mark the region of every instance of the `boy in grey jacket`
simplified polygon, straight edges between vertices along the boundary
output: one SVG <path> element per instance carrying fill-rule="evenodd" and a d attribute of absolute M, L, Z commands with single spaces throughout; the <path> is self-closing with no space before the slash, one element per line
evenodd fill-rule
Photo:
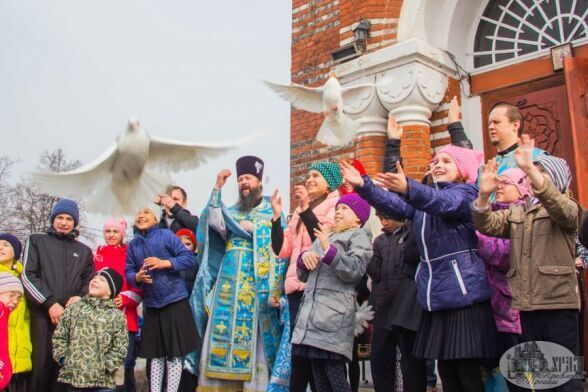
<path fill-rule="evenodd" d="M 365 274 L 367 265 L 372 255 L 371 233 L 363 227 L 370 215 L 370 205 L 356 194 L 347 194 L 339 199 L 336 208 L 334 233 L 329 234 L 327 228 L 320 225 L 321 230 L 315 230 L 316 239 L 309 251 L 303 253 L 297 260 L 297 270 L 300 281 L 307 283 L 291 340 L 293 354 L 310 358 L 313 376 L 317 390 L 322 391 L 351 392 L 345 370 L 345 362 L 352 360 L 356 300 L 355 286 Z"/>

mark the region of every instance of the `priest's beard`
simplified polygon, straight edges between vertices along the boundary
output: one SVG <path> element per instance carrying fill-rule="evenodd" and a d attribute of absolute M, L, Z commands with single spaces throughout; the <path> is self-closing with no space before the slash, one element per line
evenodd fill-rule
<path fill-rule="evenodd" d="M 247 212 L 251 210 L 258 205 L 261 200 L 262 196 L 262 187 L 261 185 L 258 187 L 249 187 L 247 186 L 239 190 L 239 203 L 240 208 L 243 212 Z M 243 192 L 247 190 L 249 192 Z"/>

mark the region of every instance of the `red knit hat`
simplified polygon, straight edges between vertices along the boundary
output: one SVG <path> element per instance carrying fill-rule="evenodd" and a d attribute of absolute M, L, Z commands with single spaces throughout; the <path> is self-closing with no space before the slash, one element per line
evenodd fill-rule
<path fill-rule="evenodd" d="M 181 229 L 176 232 L 176 236 L 179 238 L 183 236 L 187 236 L 192 242 L 192 243 L 196 249 L 197 243 L 194 233 L 190 230 L 185 228 L 182 229 Z"/>
<path fill-rule="evenodd" d="M 355 159 L 351 159 L 350 163 L 353 165 L 353 166 L 360 174 L 362 176 L 366 175 L 367 173 L 363 165 L 359 160 Z M 344 195 L 355 192 L 353 189 L 349 190 L 343 185 L 342 185 L 338 188 L 341 195 Z"/>

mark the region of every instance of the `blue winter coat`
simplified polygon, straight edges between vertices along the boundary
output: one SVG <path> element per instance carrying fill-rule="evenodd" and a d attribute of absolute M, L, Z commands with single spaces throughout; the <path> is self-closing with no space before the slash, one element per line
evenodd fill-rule
<path fill-rule="evenodd" d="M 167 305 L 189 297 L 180 271 L 195 269 L 193 253 L 187 249 L 172 231 L 155 226 L 143 232 L 138 231 L 135 236 L 130 242 L 127 249 L 127 257 L 125 271 L 127 282 L 136 287 L 141 287 L 143 294 L 143 302 L 146 307 L 161 308 Z M 150 273 L 153 279 L 153 284 L 136 284 L 135 275 L 142 267 L 144 260 L 149 257 L 156 257 L 163 260 L 170 260 L 173 265 L 173 269 L 164 269 L 152 270 Z"/>
<path fill-rule="evenodd" d="M 413 228 L 421 259 L 415 277 L 418 289 L 417 298 L 419 302 L 426 310 L 433 311 L 462 308 L 475 303 L 489 300 L 491 295 L 483 262 L 477 254 L 477 238 L 471 215 L 470 204 L 477 196 L 478 191 L 476 186 L 463 183 L 438 183 L 439 190 L 409 179 L 408 196 L 400 196 L 377 186 L 365 175 L 365 186 L 356 187 L 356 192 L 379 211 L 392 216 L 400 215 L 413 221 Z"/>

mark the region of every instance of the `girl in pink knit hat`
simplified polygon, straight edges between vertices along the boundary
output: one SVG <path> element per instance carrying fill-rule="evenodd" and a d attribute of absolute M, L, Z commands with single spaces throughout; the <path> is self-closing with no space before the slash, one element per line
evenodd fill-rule
<path fill-rule="evenodd" d="M 406 177 L 399 162 L 396 173 L 389 172 L 376 174 L 373 181 L 367 176 L 362 176 L 350 165 L 343 163 L 342 171 L 345 179 L 354 185 L 357 193 L 379 211 L 413 221 L 413 231 L 421 259 L 416 272 L 417 300 L 424 310 L 414 344 L 413 353 L 415 357 L 438 360 L 438 369 L 444 390 L 484 391 L 480 368 L 482 361 L 496 357 L 496 331 L 490 299 L 491 295 L 484 264 L 477 252 L 477 236 L 473 225 L 470 205 L 479 193 L 476 184 L 478 170 L 483 158 L 482 152 L 454 146 L 446 146 L 436 154 L 431 172 L 435 188 Z"/>
<path fill-rule="evenodd" d="M 141 300 L 141 290 L 130 286 L 126 281 L 125 274 L 126 256 L 127 246 L 124 240 L 127 228 L 127 223 L 124 219 L 118 218 L 108 218 L 104 224 L 103 229 L 103 233 L 105 244 L 98 247 L 96 251 L 94 259 L 96 272 L 105 268 L 112 268 L 118 272 L 124 279 L 121 293 L 114 298 L 115 303 L 119 309 L 125 313 L 127 324 L 129 343 L 124 369 L 117 370 L 117 375 L 116 379 L 117 385 L 121 387 L 124 385 L 126 390 L 135 390 L 135 384 L 134 371 L 136 354 L 135 345 L 135 338 L 138 331 L 138 319 L 137 308 Z"/>

